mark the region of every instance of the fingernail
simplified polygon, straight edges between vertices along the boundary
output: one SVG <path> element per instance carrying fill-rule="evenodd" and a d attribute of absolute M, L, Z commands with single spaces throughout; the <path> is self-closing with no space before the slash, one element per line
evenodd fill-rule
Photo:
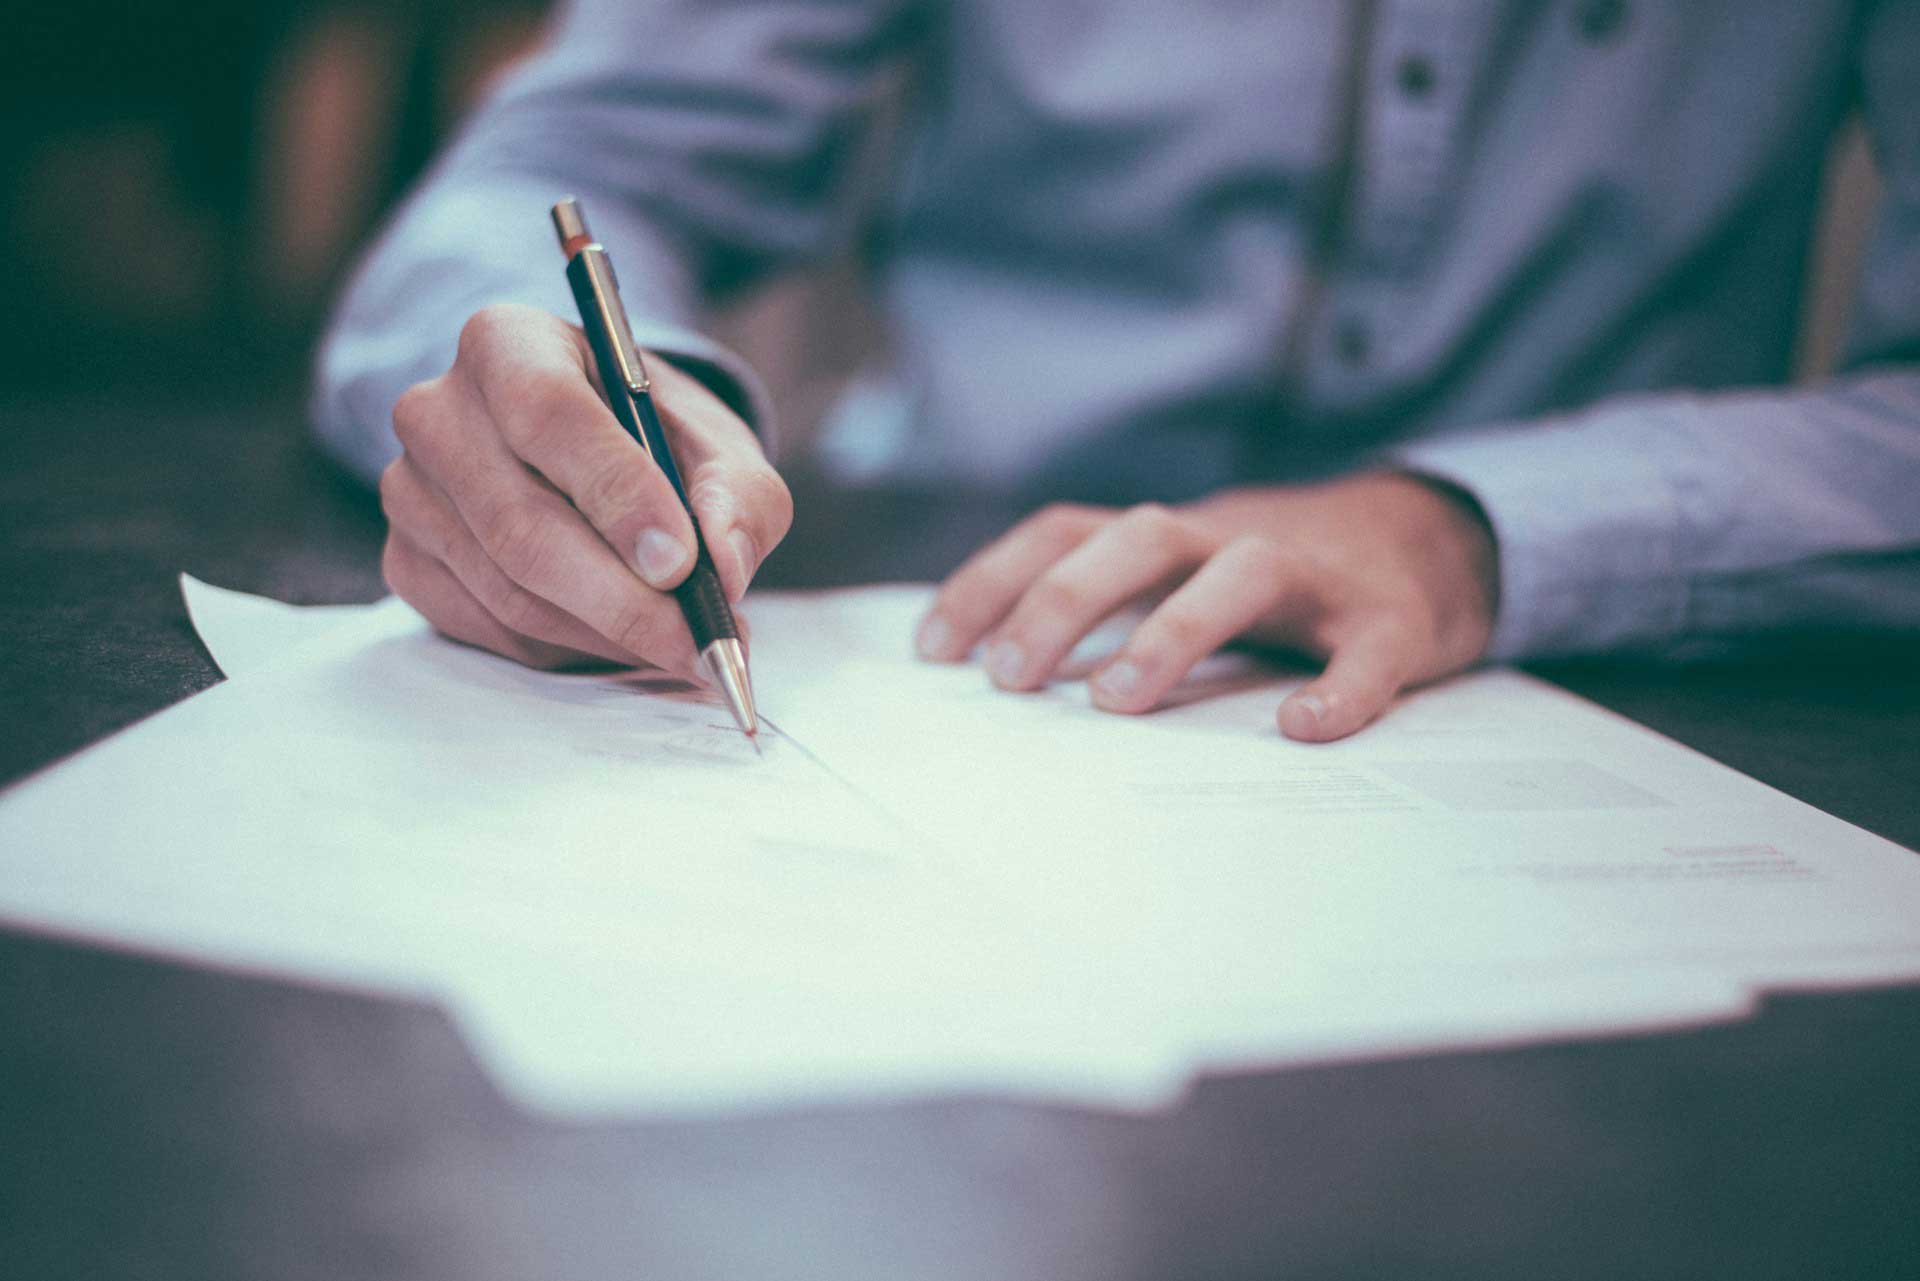
<path fill-rule="evenodd" d="M 656 588 L 665 588 L 688 559 L 689 553 L 685 544 L 663 530 L 647 529 L 637 537 L 635 549 L 635 560 L 641 576 Z"/>
<path fill-rule="evenodd" d="M 1021 680 L 1025 664 L 1025 655 L 1018 645 L 1010 641 L 1002 641 L 993 645 L 986 656 L 985 663 L 987 671 L 994 681 L 1002 685 L 1015 685 Z"/>
<path fill-rule="evenodd" d="M 1283 709 L 1291 724 L 1285 727 L 1292 733 L 1310 733 L 1319 729 L 1327 711 L 1326 704 L 1320 696 L 1310 693 L 1295 696 L 1287 701 Z"/>
<path fill-rule="evenodd" d="M 939 660 L 948 658 L 953 641 L 953 633 L 949 624 L 937 614 L 930 614 L 922 622 L 917 630 L 915 640 L 916 650 L 922 657 Z"/>
<path fill-rule="evenodd" d="M 1141 683 L 1141 673 L 1137 666 L 1130 661 L 1122 660 L 1112 664 L 1096 675 L 1094 682 L 1096 694 L 1118 701 L 1127 701 L 1136 693 Z"/>
<path fill-rule="evenodd" d="M 736 528 L 728 536 L 728 540 L 740 564 L 740 591 L 743 596 L 747 585 L 757 568 L 758 554 L 754 541 L 746 531 Z"/>

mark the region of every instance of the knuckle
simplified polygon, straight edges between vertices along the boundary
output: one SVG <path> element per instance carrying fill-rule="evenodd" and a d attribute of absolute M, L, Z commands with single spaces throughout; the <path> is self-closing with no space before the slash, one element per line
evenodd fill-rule
<path fill-rule="evenodd" d="M 667 647 L 663 643 L 663 626 L 655 601 L 650 598 L 642 598 L 617 607 L 610 616 L 605 634 L 609 640 L 626 652 L 648 659 L 658 659 Z"/>
<path fill-rule="evenodd" d="M 499 396 L 502 433 L 518 451 L 534 450 L 579 436 L 582 425 L 590 425 L 597 405 L 582 395 L 589 389 L 577 375 L 545 369 L 519 371 L 503 385 Z"/>
<path fill-rule="evenodd" d="M 519 500 L 509 500 L 490 511 L 479 533 L 481 544 L 494 563 L 511 578 L 521 582 L 536 577 L 545 566 L 551 544 L 547 514 L 534 504 Z"/>
<path fill-rule="evenodd" d="M 541 629 L 547 620 L 547 604 L 523 588 L 513 584 L 505 584 L 497 589 L 486 603 L 490 613 L 505 627 L 517 633 L 533 633 Z"/>
<path fill-rule="evenodd" d="M 1049 574 L 1036 581 L 1029 590 L 1023 612 L 1050 618 L 1063 617 L 1076 618 L 1089 611 L 1089 599 L 1084 589 L 1076 581 L 1061 575 Z"/>
<path fill-rule="evenodd" d="M 1264 536 L 1248 534 L 1239 536 L 1221 550 L 1220 555 L 1231 558 L 1230 562 L 1241 575 L 1261 582 L 1275 582 L 1295 574 L 1299 568 L 1298 557 L 1273 539 Z"/>
<path fill-rule="evenodd" d="M 1179 544 L 1185 529 L 1179 518 L 1166 506 L 1156 503 L 1142 503 L 1129 508 L 1122 516 L 1123 526 L 1134 539 L 1154 548 L 1167 548 Z"/>
<path fill-rule="evenodd" d="M 1416 608 L 1387 609 L 1369 623 L 1376 642 L 1383 651 L 1398 656 L 1403 660 L 1427 651 L 1434 646 L 1434 634 L 1429 622 Z"/>
<path fill-rule="evenodd" d="M 1151 647 L 1155 652 L 1182 655 L 1194 655 L 1211 648 L 1211 638 L 1201 621 L 1184 610 L 1164 611 L 1155 621 L 1150 637 Z"/>
<path fill-rule="evenodd" d="M 1044 537 L 1055 540 L 1063 540 L 1076 537 L 1085 529 L 1090 520 L 1091 509 L 1079 504 L 1063 503 L 1052 503 L 1043 508 L 1027 522 L 1029 528 Z"/>
<path fill-rule="evenodd" d="M 602 530 L 625 519 L 648 515 L 661 505 L 659 492 L 648 464 L 637 462 L 615 462 L 588 470 L 576 484 L 576 492 L 570 495 L 576 504 Z"/>
<path fill-rule="evenodd" d="M 391 412 L 391 420 L 395 436 L 403 446 L 411 446 L 426 438 L 439 417 L 437 410 L 437 380 L 413 384 L 403 392 L 396 401 Z"/>
<path fill-rule="evenodd" d="M 697 475 L 687 481 L 687 501 L 700 511 L 717 511 L 731 506 L 732 489 L 713 468 L 701 468 Z"/>
<path fill-rule="evenodd" d="M 747 510 L 758 516 L 760 524 L 775 542 L 784 537 L 792 523 L 794 508 L 790 490 L 778 473 L 768 466 L 756 466 L 747 471 L 740 483 L 742 498 Z"/>
<path fill-rule="evenodd" d="M 485 306 L 474 312 L 462 326 L 457 345 L 457 361 L 461 363 L 483 361 L 516 326 L 525 322 L 526 308 L 515 304 L 497 303 Z"/>

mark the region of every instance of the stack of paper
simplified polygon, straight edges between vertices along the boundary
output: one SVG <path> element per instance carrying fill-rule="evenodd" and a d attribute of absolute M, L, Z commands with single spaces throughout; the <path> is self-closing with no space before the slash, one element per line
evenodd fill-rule
<path fill-rule="evenodd" d="M 10 922 L 204 961 L 443 999 L 504 1088 L 530 1105 L 576 1113 L 709 1109 L 936 1091 L 1003 1091 L 1133 1107 L 1167 1100 L 1196 1071 L 1737 1017 L 1765 984 L 1857 982 L 1920 975 L 1920 859 L 1560 691 L 1510 671 L 1482 672 L 1408 698 L 1373 730 L 1335 746 L 1294 745 L 1271 728 L 1286 680 L 1221 659 L 1183 689 L 1181 705 L 1142 719 L 1099 714 L 1073 682 L 1030 697 L 992 692 L 975 669 L 921 665 L 906 649 L 926 588 L 760 597 L 753 602 L 755 684 L 771 725 L 759 757 L 706 695 L 655 677 L 536 673 L 436 637 L 400 602 L 314 614 L 189 583 L 194 620 L 231 680 L 22 785 L 0 801 L 0 916 Z"/>

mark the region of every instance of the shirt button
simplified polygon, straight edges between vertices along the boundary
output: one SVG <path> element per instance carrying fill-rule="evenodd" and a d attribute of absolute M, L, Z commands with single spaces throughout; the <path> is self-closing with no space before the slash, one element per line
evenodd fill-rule
<path fill-rule="evenodd" d="M 1597 44 L 1606 42 L 1617 36 L 1624 27 L 1629 11 L 1627 0 L 1584 0 L 1576 12 L 1576 25 L 1582 37 L 1590 43 Z"/>
<path fill-rule="evenodd" d="M 1395 79 L 1399 89 L 1409 99 L 1418 100 L 1427 97 L 1433 90 L 1436 79 L 1435 70 L 1430 60 L 1421 55 L 1408 55 L 1400 60 L 1395 71 Z"/>
<path fill-rule="evenodd" d="M 1350 317 L 1339 322 L 1334 333 L 1334 350 L 1341 362 L 1350 367 L 1357 367 L 1365 364 L 1371 353 L 1373 337 L 1364 321 Z"/>

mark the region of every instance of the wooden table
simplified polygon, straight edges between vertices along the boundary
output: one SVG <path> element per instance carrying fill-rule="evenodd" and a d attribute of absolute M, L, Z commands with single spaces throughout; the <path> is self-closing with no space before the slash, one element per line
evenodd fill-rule
<path fill-rule="evenodd" d="M 1920 987 L 1773 999 L 1753 1021 L 1692 1031 L 1206 1079 L 1179 1110 L 1143 1119 L 977 1098 L 815 1109 L 714 1122 L 571 1126 L 517 1114 L 500 1101 L 438 1009 L 166 964 L 13 931 L 0 933 L 0 1277 L 905 1278 L 1423 1277 L 1626 1278 L 1920 1276 Z M 292 405 L 145 410 L 69 402 L 0 412 L 0 780 L 13 780 L 218 680 L 178 601 L 177 571 L 303 603 L 377 597 L 378 508 L 310 452 Z M 1913 642 L 1843 646 L 1799 637 L 1766 659 L 1678 670 L 1631 664 L 1557 664 L 1540 673 L 1866 828 L 1920 847 L 1920 665 Z M 847 495 L 801 481 L 801 523 L 762 577 L 772 586 L 935 575 L 1011 514 L 976 502 L 953 511 L 924 495 Z"/>

